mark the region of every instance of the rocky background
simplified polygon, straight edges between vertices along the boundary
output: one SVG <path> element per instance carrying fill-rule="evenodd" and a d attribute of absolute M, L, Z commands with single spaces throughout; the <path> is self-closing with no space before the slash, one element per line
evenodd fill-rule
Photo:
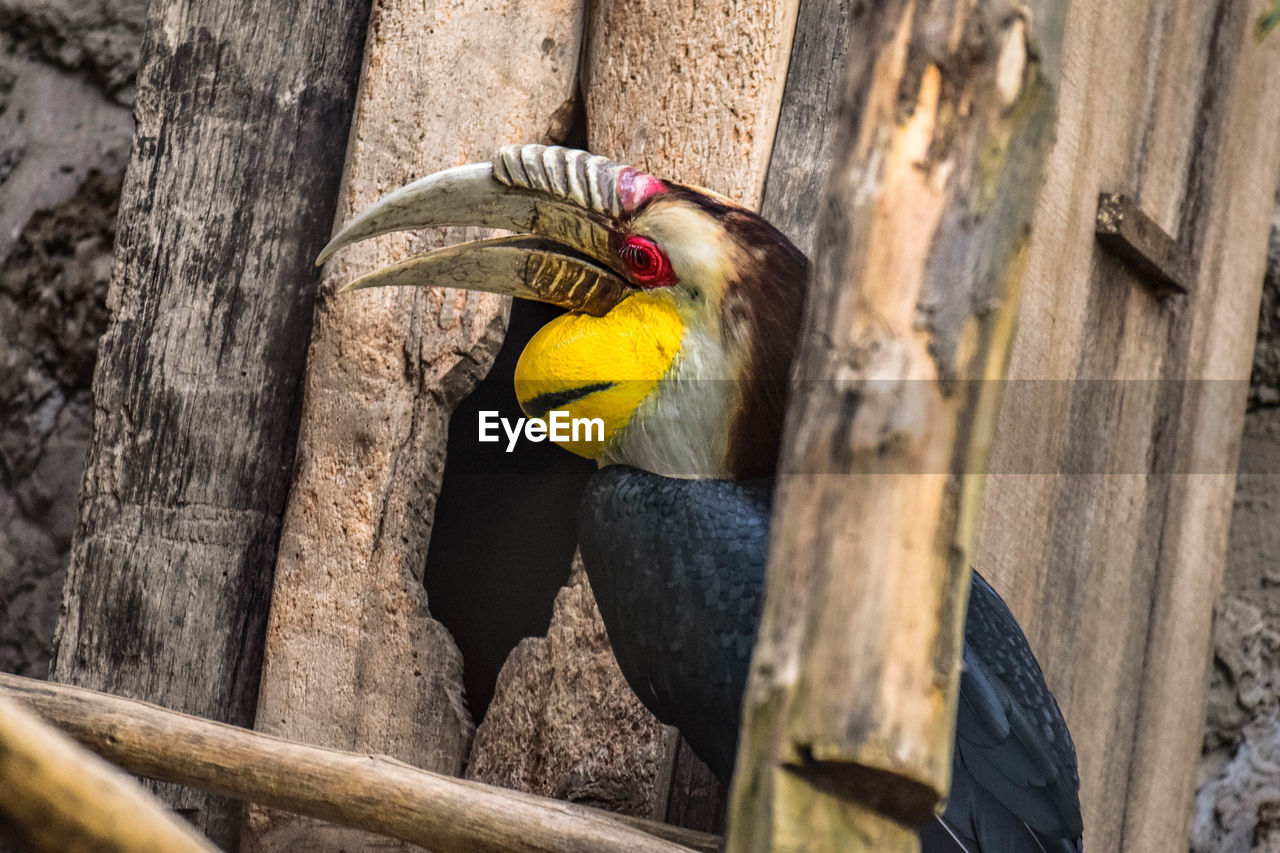
<path fill-rule="evenodd" d="M 133 86 L 146 11 L 146 0 L 0 0 L 0 615 L 0 670 L 43 677 L 47 670 L 66 556 L 75 519 L 75 501 L 92 414 L 90 388 L 97 341 L 106 321 L 104 298 L 110 273 L 116 204 L 131 142 Z"/>
<path fill-rule="evenodd" d="M 1193 820 L 1192 850 L 1196 853 L 1236 853 L 1280 850 L 1280 542 L 1280 198 L 1271 234 L 1245 432 L 1242 443 L 1223 594 L 1216 611 L 1213 661 L 1200 784 Z"/>
<path fill-rule="evenodd" d="M 76 492 L 92 417 L 90 389 L 97 337 L 103 332 L 117 199 L 131 141 L 133 87 L 146 12 L 146 0 L 0 0 L 0 670 L 41 677 L 46 674 L 68 545 L 75 521 Z M 1278 199 L 1241 460 L 1224 592 L 1218 611 L 1201 784 L 1193 820 L 1193 853 L 1280 850 L 1280 517 L 1280 203 Z"/>

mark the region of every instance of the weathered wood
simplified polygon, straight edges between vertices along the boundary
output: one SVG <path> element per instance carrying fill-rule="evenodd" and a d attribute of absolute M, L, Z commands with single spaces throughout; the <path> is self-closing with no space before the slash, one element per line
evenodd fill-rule
<path fill-rule="evenodd" d="M 1273 191 L 1280 168 L 1280 41 L 1256 44 L 1250 32 L 1257 6 L 1240 0 L 1100 3 L 1076 1 L 1067 26 L 1057 145 L 1048 165 L 1027 260 L 1021 311 L 991 460 L 975 563 L 1005 595 L 1025 629 L 1070 724 L 1080 757 L 1086 849 L 1148 852 L 1184 849 L 1202 734 L 1204 689 L 1212 611 L 1221 573 Z M 1197 268 L 1189 296 L 1161 300 L 1097 245 L 1093 234 L 1096 199 L 1099 192 L 1126 192 L 1191 254 Z"/>
<path fill-rule="evenodd" d="M 1095 232 L 1100 243 L 1134 270 L 1138 278 L 1163 295 L 1172 293 L 1185 294 L 1195 273 L 1193 261 L 1186 249 L 1141 210 L 1140 206 L 1130 197 L 1122 193 L 1104 193 L 1099 197 Z"/>
<path fill-rule="evenodd" d="M 655 853 L 717 849 L 718 838 L 653 822 L 620 816 L 420 770 L 392 759 L 301 744 L 173 712 L 149 704 L 90 691 L 0 674 L 0 694 L 23 704 L 110 761 L 141 775 L 164 779 L 363 828 L 427 846 L 436 851 L 651 851 Z M 8 804 L 6 787 L 0 806 Z"/>
<path fill-rule="evenodd" d="M 710 832 L 723 833 L 726 819 L 726 789 L 706 764 L 695 753 L 674 727 L 668 727 L 669 744 L 664 752 L 671 766 L 668 772 L 670 793 L 660 799 L 666 801 L 665 821 L 676 826 L 688 827 Z"/>
<path fill-rule="evenodd" d="M 296 471 L 279 550 L 257 727 L 264 732 L 339 747 L 383 752 L 415 765 L 451 774 L 461 773 L 470 739 L 470 718 L 461 696 L 461 661 L 451 638 L 429 615 L 421 574 L 442 467 L 449 412 L 487 368 L 500 341 L 506 303 L 497 296 L 449 290 L 386 289 L 334 297 L 334 288 L 414 250 L 441 245 L 448 238 L 440 231 L 416 239 L 396 234 L 353 247 L 327 265 L 310 348 Z M 448 166 L 489 158 L 500 144 L 553 138 L 562 133 L 573 107 L 583 12 L 577 0 L 510 2 L 445 8 L 400 0 L 384 0 L 373 11 L 340 208 L 340 222 L 399 185 Z M 250 833 L 253 850 L 280 850 L 298 842 L 294 818 L 269 822 L 259 814 Z M 330 833 L 308 849 L 336 849 L 361 842 Z"/>
<path fill-rule="evenodd" d="M 108 301 L 113 316 L 100 348 L 94 383 L 95 417 L 52 672 L 54 678 L 153 700 L 215 719 L 247 724 L 252 720 L 271 571 L 286 496 L 304 361 L 302 342 L 310 329 L 316 275 L 311 261 L 326 239 L 339 181 L 343 138 L 356 88 L 360 41 L 367 17 L 366 0 L 281 2 L 162 0 L 151 7 L 136 105 L 137 133 L 121 201 L 115 265 Z M 215 803 L 199 792 L 170 791 L 166 798 L 220 844 L 234 843 L 239 806 Z"/>
<path fill-rule="evenodd" d="M 789 65 L 760 206 L 761 214 L 790 238 L 808 256 L 812 258 L 817 217 L 829 164 L 833 162 L 838 110 L 847 61 L 852 0 L 800 0 Z"/>
<path fill-rule="evenodd" d="M 145 791 L 137 783 L 8 700 L 0 699 L 0 827 L 21 839 L 25 849 L 47 853 L 211 853 L 217 849 Z"/>
<path fill-rule="evenodd" d="M 639 4 L 617 0 L 603 0 L 593 4 L 583 75 L 590 147 L 594 151 L 642 167 L 664 178 L 706 186 L 754 208 L 759 204 L 779 111 L 799 0 L 772 0 L 750 4 L 699 3 L 675 0 Z"/>
<path fill-rule="evenodd" d="M 594 4 L 583 71 L 589 149 L 662 176 L 706 186 L 753 205 L 758 202 L 772 143 L 798 0 L 773 0 L 747 8 L 683 2 L 651 4 L 608 2 Z M 625 685 L 614 661 L 596 658 L 604 630 L 596 608 L 571 587 L 553 619 L 546 644 L 526 644 L 503 669 L 500 688 L 479 734 L 471 773 L 522 789 L 619 802 L 626 809 L 704 829 L 716 829 L 721 821 L 719 784 L 701 761 L 677 760 L 678 739 L 653 719 Z M 588 793 L 590 779 L 609 780 L 596 794 Z M 531 757 L 514 750 L 521 743 L 537 744 Z M 576 721 L 568 731 L 557 728 L 568 720 Z M 643 803 L 623 791 L 642 793 Z"/>
<path fill-rule="evenodd" d="M 638 702 L 618 667 L 579 557 L 575 559 L 568 584 L 558 593 L 546 637 L 524 639 L 504 664 L 487 717 L 478 729 L 466 773 L 467 778 L 634 815 L 661 819 L 659 790 L 668 782 L 663 776 L 667 729 Z"/>
<path fill-rule="evenodd" d="M 901 824 L 926 820 L 948 784 L 970 547 L 998 382 L 1012 335 L 1026 236 L 1053 122 L 1063 10 L 1054 2 L 1034 2 L 1017 11 L 997 3 L 932 5 L 897 2 L 855 8 L 841 121 L 823 201 L 813 286 L 782 457 L 766 603 L 745 708 L 744 737 L 731 801 L 729 850 L 912 850 L 918 842 Z"/>

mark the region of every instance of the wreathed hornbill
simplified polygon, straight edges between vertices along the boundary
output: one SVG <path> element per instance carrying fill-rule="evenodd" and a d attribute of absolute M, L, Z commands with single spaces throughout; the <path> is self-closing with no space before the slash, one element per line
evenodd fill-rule
<path fill-rule="evenodd" d="M 603 430 L 562 436 L 565 448 L 599 462 L 579 509 L 579 534 L 584 564 L 621 670 L 640 699 L 661 720 L 674 726 L 725 782 L 733 770 L 742 700 L 761 606 L 774 474 L 787 390 L 809 278 L 809 262 L 781 233 L 757 215 L 710 191 L 665 181 L 587 152 L 528 144 L 503 148 L 493 161 L 441 171 L 388 195 L 353 219 L 321 253 L 320 262 L 350 243 L 391 231 L 439 225 L 483 225 L 515 233 L 431 251 L 357 279 L 347 289 L 392 285 L 454 286 L 550 302 L 568 309 L 531 339 L 516 368 L 516 395 L 530 419 L 566 411 L 568 418 L 599 419 Z M 924 850 L 1013 851 L 1079 851 L 1082 828 L 1075 751 L 1065 723 L 1020 628 L 998 594 L 975 572 L 968 606 L 951 792 L 944 814 L 920 829 Z"/>

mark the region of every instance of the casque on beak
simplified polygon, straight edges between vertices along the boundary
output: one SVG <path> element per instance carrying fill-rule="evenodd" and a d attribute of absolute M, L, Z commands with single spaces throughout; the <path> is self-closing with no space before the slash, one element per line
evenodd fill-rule
<path fill-rule="evenodd" d="M 503 229 L 518 233 L 446 247 L 394 264 L 350 282 L 342 291 L 384 286 L 445 286 L 504 294 L 556 304 L 569 310 L 602 316 L 635 290 L 611 266 L 614 256 L 610 248 L 619 220 L 664 185 L 640 171 L 582 151 L 537 145 L 503 147 L 491 163 L 468 164 L 435 173 L 389 194 L 353 218 L 320 253 L 316 264 L 322 264 L 344 246 L 390 232 L 435 226 L 464 225 Z"/>

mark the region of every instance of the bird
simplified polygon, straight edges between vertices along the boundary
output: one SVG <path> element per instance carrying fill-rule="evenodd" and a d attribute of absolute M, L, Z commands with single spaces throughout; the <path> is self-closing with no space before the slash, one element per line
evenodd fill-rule
<path fill-rule="evenodd" d="M 352 218 L 320 253 L 318 264 L 353 243 L 397 230 L 450 225 L 493 227 L 510 233 L 438 249 L 380 268 L 349 283 L 343 291 L 386 286 L 449 286 L 547 302 L 566 310 L 533 335 L 516 364 L 514 382 L 521 409 L 566 450 L 597 462 L 578 509 L 581 556 L 619 667 L 635 694 L 658 719 L 678 729 L 694 751 L 726 785 L 734 769 L 744 694 L 762 605 L 773 493 L 792 363 L 800 340 L 810 261 L 779 230 L 753 211 L 705 188 L 669 181 L 587 151 L 528 143 L 502 147 L 491 160 L 446 169 L 399 188 Z M 925 853 L 1080 853 L 1083 833 L 1076 752 L 1065 721 L 1018 622 L 995 590 L 974 571 L 966 616 L 950 793 L 943 811 L 917 828 Z M 556 412 L 587 429 L 555 432 Z"/>

